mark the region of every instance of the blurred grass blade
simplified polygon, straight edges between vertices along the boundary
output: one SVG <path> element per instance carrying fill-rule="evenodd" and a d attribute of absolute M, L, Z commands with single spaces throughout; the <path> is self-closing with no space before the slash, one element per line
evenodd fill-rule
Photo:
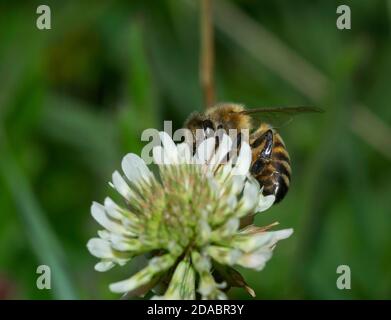
<path fill-rule="evenodd" d="M 111 170 L 118 158 L 118 145 L 116 135 L 116 129 L 106 114 L 96 114 L 90 111 L 88 107 L 78 100 L 64 96 L 53 94 L 47 96 L 44 104 L 41 125 L 44 134 L 57 142 L 66 144 L 76 149 L 79 155 L 86 164 L 99 175 L 106 176 Z"/>
<path fill-rule="evenodd" d="M 173 37 L 171 32 L 166 27 L 170 20 L 162 21 L 158 19 L 154 19 L 153 12 L 146 20 L 145 18 L 145 39 L 146 47 L 155 78 L 160 87 L 160 92 L 164 92 L 170 103 L 180 107 L 175 111 L 179 118 L 184 119 L 201 105 L 202 97 L 199 86 L 198 71 L 198 50 L 197 46 L 194 50 L 188 50 L 184 47 L 180 47 L 180 43 Z M 198 34 L 198 29 L 196 23 L 193 30 L 193 34 L 188 34 L 189 39 Z M 193 20 L 189 19 L 188 24 L 192 25 Z M 173 55 L 173 47 L 175 52 Z"/>
<path fill-rule="evenodd" d="M 215 7 L 215 21 L 217 28 L 223 32 L 256 59 L 276 73 L 288 82 L 299 91 L 317 101 L 325 95 L 328 84 L 328 79 L 319 71 L 311 65 L 258 23 L 248 17 L 235 7 L 231 2 L 225 1 L 217 1 Z"/>
<path fill-rule="evenodd" d="M 127 150 L 131 150 L 136 152 L 141 149 L 143 144 L 140 138 L 143 131 L 147 128 L 153 128 L 159 126 L 162 115 L 158 113 L 161 108 L 157 108 L 158 98 L 153 81 L 153 77 L 146 54 L 143 24 L 143 20 L 139 17 L 137 17 L 126 26 L 127 30 L 122 40 L 124 44 L 121 48 L 123 52 L 120 63 L 123 67 L 125 75 L 126 90 L 122 101 L 117 111 L 116 118 L 122 141 Z"/>
<path fill-rule="evenodd" d="M 129 95 L 130 95 L 131 102 L 129 107 L 130 111 L 134 112 L 135 118 L 143 122 L 139 124 L 141 128 L 145 129 L 146 127 L 157 124 L 155 93 L 153 87 L 151 71 L 147 61 L 144 39 L 144 32 L 140 19 L 137 19 L 130 25 L 128 51 L 128 63 L 129 65 L 127 70 Z"/>
<path fill-rule="evenodd" d="M 383 120 L 378 117 L 367 108 L 362 106 L 357 106 L 354 110 L 353 118 L 351 124 L 351 129 L 360 137 L 379 152 L 385 156 L 389 159 L 391 159 L 391 129 Z M 377 130 L 373 130 L 374 127 Z"/>
<path fill-rule="evenodd" d="M 65 266 L 65 257 L 63 251 L 48 222 L 33 193 L 26 178 L 16 163 L 8 148 L 2 148 L 2 158 L 0 162 L 0 175 L 3 176 L 4 182 L 14 200 L 16 207 L 24 226 L 27 238 L 30 239 L 29 243 L 39 262 L 39 263 L 47 265 L 51 268 L 51 281 L 53 293 L 53 297 L 57 299 L 77 299 L 76 291 L 69 276 Z"/>

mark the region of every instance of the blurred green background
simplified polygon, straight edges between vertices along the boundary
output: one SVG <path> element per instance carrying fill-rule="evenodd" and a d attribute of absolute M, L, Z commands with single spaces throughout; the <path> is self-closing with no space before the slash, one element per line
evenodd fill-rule
<path fill-rule="evenodd" d="M 39 1 L 0 1 L 0 299 L 119 298 L 108 291 L 108 284 L 131 274 L 134 265 L 99 274 L 92 269 L 97 260 L 86 251 L 86 241 L 96 233 L 97 226 L 88 212 L 93 200 L 102 201 L 109 191 L 107 182 L 126 152 L 141 152 L 140 133 L 148 127 L 163 128 L 163 120 L 172 120 L 178 129 L 190 112 L 202 109 L 202 95 L 199 83 L 199 2 L 194 0 L 180 1 L 46 1 L 52 11 L 52 29 L 40 31 L 35 27 Z M 290 191 L 283 202 L 257 218 L 258 225 L 279 221 L 281 227 L 294 227 L 295 234 L 277 247 L 273 258 L 262 272 L 242 271 L 260 299 L 391 299 L 391 89 L 391 1 L 270 0 L 214 1 L 217 97 L 219 101 L 234 101 L 255 107 L 281 105 L 315 105 L 327 110 L 324 115 L 298 117 L 281 131 L 292 157 L 293 177 Z M 45 263 L 52 268 L 52 290 L 37 290 L 36 285 L 36 267 Z M 352 14 L 352 30 L 336 29 L 336 7 L 341 4 L 349 4 Z M 352 290 L 338 290 L 336 268 L 344 264 L 350 266 L 352 274 Z M 231 298 L 246 299 L 248 294 L 240 290 L 231 290 Z"/>

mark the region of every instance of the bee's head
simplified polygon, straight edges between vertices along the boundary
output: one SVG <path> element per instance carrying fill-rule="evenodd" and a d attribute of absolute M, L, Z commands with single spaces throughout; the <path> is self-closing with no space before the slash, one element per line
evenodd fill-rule
<path fill-rule="evenodd" d="M 193 139 L 191 140 L 186 140 L 188 141 L 192 141 L 194 142 L 199 140 L 201 141 L 205 137 L 204 133 L 206 134 L 210 134 L 216 130 L 216 126 L 214 122 L 205 114 L 203 113 L 198 113 L 196 112 L 191 114 L 184 124 L 185 128 L 189 129 L 191 134 L 191 136 L 185 138 L 188 139 Z M 208 130 L 212 130 L 212 132 L 208 133 Z"/>
<path fill-rule="evenodd" d="M 244 129 L 250 129 L 251 125 L 251 118 L 247 115 L 239 113 L 244 110 L 243 106 L 239 104 L 229 103 L 220 103 L 209 109 L 205 114 L 212 122 L 216 124 L 216 130 L 221 128 L 227 131 L 230 129 L 235 129 L 239 130 Z"/>
<path fill-rule="evenodd" d="M 198 129 L 203 129 L 205 130 L 209 128 L 213 130 L 215 130 L 215 126 L 213 122 L 211 120 L 206 114 L 196 112 L 191 114 L 188 118 L 185 123 L 185 127 L 191 130 L 192 132 Z"/>
<path fill-rule="evenodd" d="M 192 137 L 197 141 L 204 136 L 198 131 L 203 130 L 208 137 L 213 132 L 217 132 L 222 129 L 226 131 L 227 134 L 230 134 L 230 129 L 235 129 L 238 131 L 245 129 L 250 129 L 251 125 L 251 118 L 247 115 L 239 113 L 245 109 L 242 105 L 230 103 L 220 103 L 209 109 L 204 113 L 194 113 L 189 116 L 185 123 L 185 127 L 190 130 Z M 210 128 L 211 132 L 207 133 Z"/>

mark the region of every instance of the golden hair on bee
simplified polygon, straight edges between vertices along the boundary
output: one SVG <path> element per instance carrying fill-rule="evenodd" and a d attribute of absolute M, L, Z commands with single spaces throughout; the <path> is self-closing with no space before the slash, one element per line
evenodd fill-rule
<path fill-rule="evenodd" d="M 219 103 L 206 111 L 205 113 L 194 113 L 189 116 L 185 123 L 185 127 L 193 131 L 194 130 L 202 128 L 205 129 L 209 128 L 213 130 L 225 129 L 228 133 L 229 129 L 235 129 L 239 131 L 243 129 L 251 129 L 251 117 L 240 113 L 245 110 L 243 105 L 232 103 Z"/>

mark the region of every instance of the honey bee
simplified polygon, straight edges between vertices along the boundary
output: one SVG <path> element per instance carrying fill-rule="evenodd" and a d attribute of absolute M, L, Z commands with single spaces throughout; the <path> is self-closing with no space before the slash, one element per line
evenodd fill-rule
<path fill-rule="evenodd" d="M 210 129 L 214 131 L 223 129 L 226 133 L 231 129 L 236 129 L 238 133 L 236 139 L 236 148 L 239 149 L 242 139 L 241 130 L 248 130 L 249 134 L 249 142 L 252 152 L 252 160 L 250 168 L 250 173 L 263 187 L 263 194 L 268 195 L 276 195 L 275 203 L 280 202 L 284 198 L 288 191 L 291 179 L 291 166 L 289 154 L 283 140 L 280 135 L 270 123 L 265 122 L 265 119 L 281 115 L 290 117 L 296 114 L 312 112 L 322 112 L 322 109 L 311 107 L 278 107 L 272 108 L 250 109 L 246 110 L 242 105 L 231 103 L 220 103 L 209 109 L 204 113 L 192 113 L 185 123 L 185 127 L 191 130 L 194 138 L 197 138 L 196 129 L 203 129 L 205 132 Z"/>

